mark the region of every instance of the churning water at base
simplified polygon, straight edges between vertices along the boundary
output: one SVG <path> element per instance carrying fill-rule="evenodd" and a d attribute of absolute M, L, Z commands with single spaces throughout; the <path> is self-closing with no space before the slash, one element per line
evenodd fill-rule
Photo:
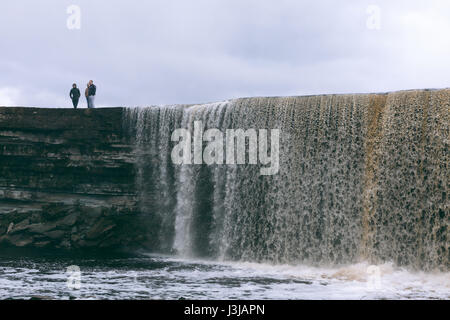
<path fill-rule="evenodd" d="M 146 255 L 132 258 L 57 258 L 53 257 L 20 259 L 4 257 L 0 257 L 0 299 L 29 299 L 33 297 L 48 299 L 159 299 L 177 300 L 181 298 L 190 299 L 378 299 L 450 299 L 450 273 L 434 273 L 410 272 L 387 263 L 379 266 L 380 274 L 379 282 L 373 283 L 371 276 L 367 271 L 369 266 L 363 263 L 337 268 L 321 268 L 287 265 L 274 265 L 232 262 L 227 263 L 199 260 L 186 260 L 167 256 Z M 72 265 L 80 266 L 81 273 L 81 286 L 79 290 L 68 289 L 66 268 Z"/>

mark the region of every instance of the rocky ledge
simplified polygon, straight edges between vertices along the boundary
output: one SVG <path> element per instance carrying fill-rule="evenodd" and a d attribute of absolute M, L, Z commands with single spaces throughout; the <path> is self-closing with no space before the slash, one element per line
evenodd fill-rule
<path fill-rule="evenodd" d="M 115 249 L 151 246 L 150 233 L 151 219 L 142 216 L 137 209 L 132 146 L 122 127 L 122 108 L 89 109 L 80 110 L 0 107 L 0 249 L 7 247 L 80 249 L 90 248 Z"/>

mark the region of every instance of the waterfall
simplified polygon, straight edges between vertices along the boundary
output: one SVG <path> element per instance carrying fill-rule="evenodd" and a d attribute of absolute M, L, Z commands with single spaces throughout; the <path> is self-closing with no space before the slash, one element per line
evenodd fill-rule
<path fill-rule="evenodd" d="M 176 253 L 181 256 L 277 263 L 332 265 L 358 262 L 364 260 L 376 263 L 388 261 L 420 269 L 449 269 L 449 228 L 448 205 L 449 175 L 448 162 L 450 90 L 421 91 L 360 95 L 328 95 L 299 97 L 249 98 L 199 105 L 156 106 L 143 108 L 126 108 L 124 118 L 127 130 L 135 139 L 136 167 L 136 183 L 139 194 L 141 211 L 150 215 L 158 224 L 155 233 L 155 250 Z M 201 121 L 204 130 L 214 128 L 224 132 L 228 129 L 280 129 L 279 173 L 272 175 L 260 175 L 261 164 L 203 164 L 175 165 L 170 158 L 176 142 L 171 141 L 172 132 L 179 127 L 192 131 L 196 121 Z"/>

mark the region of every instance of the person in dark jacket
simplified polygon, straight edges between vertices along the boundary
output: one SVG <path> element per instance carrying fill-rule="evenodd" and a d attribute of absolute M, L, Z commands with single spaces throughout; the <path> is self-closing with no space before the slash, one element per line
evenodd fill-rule
<path fill-rule="evenodd" d="M 77 109 L 78 104 L 80 96 L 81 95 L 79 89 L 78 89 L 76 84 L 74 83 L 70 92 L 70 97 L 72 101 L 74 108 Z"/>
<path fill-rule="evenodd" d="M 89 81 L 88 92 L 88 108 L 95 108 L 94 101 L 96 93 L 96 86 L 94 85 L 92 80 Z"/>

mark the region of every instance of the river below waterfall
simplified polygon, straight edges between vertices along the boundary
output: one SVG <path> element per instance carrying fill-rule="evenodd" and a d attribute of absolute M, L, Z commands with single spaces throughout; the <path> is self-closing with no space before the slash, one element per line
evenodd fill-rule
<path fill-rule="evenodd" d="M 21 258 L 4 256 L 0 257 L 0 299 L 28 299 L 32 298 L 47 299 L 167 299 L 172 300 L 183 299 L 288 299 L 450 299 L 450 273 L 413 272 L 405 270 L 388 263 L 373 267 L 363 263 L 331 268 L 284 265 L 275 265 L 238 262 L 220 262 L 182 259 L 177 257 L 158 255 L 140 255 L 132 257 L 98 258 L 81 258 L 48 256 L 42 257 L 25 257 Z M 80 271 L 80 283 L 79 289 L 70 286 L 70 275 L 66 269 L 71 266 L 78 266 Z"/>

